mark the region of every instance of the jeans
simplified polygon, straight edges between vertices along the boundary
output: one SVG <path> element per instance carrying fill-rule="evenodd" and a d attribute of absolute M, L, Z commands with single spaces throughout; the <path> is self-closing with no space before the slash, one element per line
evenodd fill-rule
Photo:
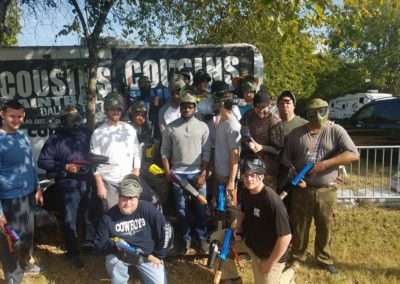
<path fill-rule="evenodd" d="M 105 260 L 106 268 L 107 272 L 111 279 L 111 284 L 126 284 L 129 280 L 129 268 L 130 264 L 126 263 L 119 259 L 116 255 L 111 254 L 106 256 L 106 262 Z M 163 264 L 158 267 L 153 266 L 150 262 L 144 262 L 135 266 L 139 272 L 141 277 L 142 283 L 147 284 L 166 284 L 167 282 L 165 267 Z"/>
<path fill-rule="evenodd" d="M 14 252 L 10 251 L 7 240 L 4 235 L 5 234 L 0 233 L 0 262 L 2 265 L 5 276 L 5 284 L 18 284 L 22 282 L 24 271 L 29 261 L 30 255 L 32 254 L 33 246 L 34 224 L 34 194 L 32 193 L 28 195 L 11 199 L 2 200 L 3 210 L 9 226 L 19 235 L 20 239 L 18 242 L 18 248 L 14 248 Z"/>
<path fill-rule="evenodd" d="M 81 213 L 83 219 L 85 231 L 84 241 L 94 241 L 95 229 L 90 216 L 93 199 L 92 189 L 87 181 L 81 181 L 78 188 L 62 188 L 63 208 L 63 228 L 65 240 L 66 241 L 67 253 L 71 255 L 79 255 L 79 243 L 77 226 L 78 220 L 78 213 Z"/>
<path fill-rule="evenodd" d="M 190 227 L 190 217 L 191 215 L 189 203 L 189 193 L 182 189 L 175 183 L 173 185 L 174 189 L 175 203 L 180 227 L 182 236 L 183 239 L 188 241 L 191 240 Z M 195 199 L 195 216 L 196 214 L 195 230 L 199 239 L 202 240 L 207 240 L 207 215 L 206 213 L 207 209 L 207 205 L 202 205 Z M 196 179 L 197 174 L 177 174 L 180 178 L 185 179 L 193 185 Z M 206 183 L 198 190 L 200 194 L 206 197 L 207 195 L 207 189 Z"/>

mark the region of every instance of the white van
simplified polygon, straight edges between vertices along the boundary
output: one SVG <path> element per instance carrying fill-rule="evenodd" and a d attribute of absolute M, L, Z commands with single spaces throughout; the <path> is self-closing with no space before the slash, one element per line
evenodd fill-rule
<path fill-rule="evenodd" d="M 369 90 L 365 93 L 347 94 L 347 95 L 340 97 L 334 99 L 329 101 L 329 107 L 330 111 L 329 114 L 329 118 L 333 120 L 340 120 L 344 119 L 349 118 L 359 109 L 363 106 L 371 101 L 381 99 L 389 98 L 394 97 L 390 94 L 386 93 L 379 93 L 378 90 Z"/>

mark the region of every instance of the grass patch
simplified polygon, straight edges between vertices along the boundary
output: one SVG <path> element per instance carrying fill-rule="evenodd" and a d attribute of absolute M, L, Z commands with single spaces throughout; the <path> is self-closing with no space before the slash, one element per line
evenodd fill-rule
<path fill-rule="evenodd" d="M 399 240 L 400 232 L 399 222 L 400 218 L 400 210 L 394 210 L 372 207 L 359 207 L 347 209 L 338 208 L 335 220 L 334 237 L 332 244 L 332 251 L 336 258 L 336 263 L 341 273 L 337 276 L 332 276 L 325 272 L 315 268 L 312 256 L 313 242 L 309 246 L 310 256 L 304 266 L 300 267 L 296 273 L 296 283 L 314 283 L 385 284 L 391 284 L 400 283 L 400 244 Z M 84 256 L 86 267 L 81 270 L 76 270 L 65 261 L 62 250 L 56 244 L 59 240 L 55 243 L 39 244 L 36 249 L 35 255 L 47 271 L 37 277 L 25 277 L 23 284 L 61 283 L 65 284 L 110 283 L 105 271 L 103 258 L 91 256 Z M 205 268 L 205 260 L 191 261 L 178 260 L 167 264 L 169 283 L 211 283 L 212 275 L 210 271 Z M 252 275 L 249 261 L 243 261 L 246 270 L 242 273 L 245 283 L 252 283 Z M 314 230 L 310 240 L 314 239 Z M 0 269 L 0 279 L 2 279 L 2 274 Z"/>

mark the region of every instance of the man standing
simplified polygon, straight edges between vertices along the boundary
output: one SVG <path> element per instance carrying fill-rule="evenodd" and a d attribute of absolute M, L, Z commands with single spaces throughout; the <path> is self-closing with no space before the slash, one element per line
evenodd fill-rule
<path fill-rule="evenodd" d="M 293 230 L 293 237 L 292 256 L 295 261 L 304 261 L 306 257 L 306 250 L 308 245 L 310 225 L 313 218 L 316 226 L 315 249 L 315 256 L 320 267 L 332 273 L 338 272 L 333 262 L 330 250 L 331 232 L 331 226 L 336 198 L 336 181 L 338 174 L 338 166 L 349 164 L 359 159 L 357 148 L 345 130 L 341 126 L 328 122 L 328 102 L 318 98 L 311 100 L 308 106 L 306 116 L 309 122 L 305 125 L 295 129 L 288 135 L 283 155 L 283 161 L 288 166 L 293 166 L 298 173 L 307 163 L 313 163 L 314 167 L 305 178 L 302 188 L 294 188 L 292 192 L 291 205 L 291 211 Z"/>
<path fill-rule="evenodd" d="M 268 93 L 265 89 L 261 89 L 254 99 L 254 109 L 250 110 L 242 117 L 241 122 L 243 130 L 242 135 L 243 137 L 246 129 L 248 133 L 246 138 L 244 137 L 243 157 L 257 156 L 263 159 L 264 163 L 268 165 L 265 177 L 265 183 L 276 191 L 277 187 L 277 176 L 279 168 L 279 149 L 283 145 L 275 145 L 275 140 L 272 136 L 273 131 L 271 130 L 280 122 L 280 118 L 271 112 L 270 107 L 270 97 Z"/>
<path fill-rule="evenodd" d="M 125 109 L 123 97 L 118 93 L 112 93 L 107 95 L 104 101 L 104 107 L 106 112 L 107 120 L 95 130 L 91 138 L 91 152 L 95 154 L 107 156 L 109 159 L 109 164 L 103 165 L 99 165 L 94 175 L 96 183 L 98 197 L 102 200 L 104 209 L 107 210 L 115 205 L 118 201 L 118 183 L 127 175 L 131 173 L 139 177 L 140 169 L 140 147 L 135 129 L 127 123 L 120 121 L 122 113 Z"/>
<path fill-rule="evenodd" d="M 95 244 L 98 251 L 106 256 L 106 270 L 113 284 L 124 284 L 129 282 L 129 266 L 135 265 L 144 283 L 159 284 L 167 283 L 165 268 L 162 258 L 166 257 L 167 251 L 171 236 L 170 226 L 166 222 L 164 216 L 151 204 L 145 201 L 139 199 L 142 189 L 135 175 L 129 175 L 124 178 L 120 184 L 118 201 L 117 205 L 112 207 L 103 217 L 99 224 L 97 232 Z"/>
<path fill-rule="evenodd" d="M 0 259 L 5 275 L 5 283 L 10 284 L 21 283 L 25 270 L 29 265 L 29 261 L 33 248 L 34 224 L 34 202 L 41 204 L 43 203 L 43 196 L 38 184 L 37 174 L 32 154 L 32 149 L 29 139 L 19 129 L 23 122 L 25 117 L 25 111 L 23 106 L 16 100 L 12 100 L 5 103 L 0 113 L 3 120 L 3 124 L 0 130 L 0 228 Z M 9 244 L 5 235 L 6 226 L 14 230 L 19 235 L 20 239 L 17 243 Z"/>
<path fill-rule="evenodd" d="M 206 180 L 208 172 L 208 165 L 210 157 L 210 152 L 209 131 L 207 125 L 195 117 L 196 107 L 196 98 L 187 90 L 183 90 L 180 106 L 181 117 L 168 125 L 163 135 L 161 151 L 162 161 L 168 179 L 171 171 L 194 185 L 202 196 L 207 196 Z M 181 188 L 174 183 L 174 191 L 177 213 L 178 214 L 181 236 L 184 242 L 183 251 L 185 254 L 191 245 L 190 220 L 189 197 L 187 193 Z M 195 230 L 200 241 L 200 249 L 204 252 L 208 252 L 206 206 L 195 202 L 196 218 Z"/>
<path fill-rule="evenodd" d="M 236 185 L 235 185 L 237 176 L 240 153 L 240 142 L 241 138 L 240 131 L 241 127 L 239 122 L 234 115 L 233 110 L 234 103 L 232 93 L 225 93 L 222 99 L 219 103 L 220 111 L 220 121 L 217 126 L 215 132 L 214 167 L 217 183 L 224 183 L 229 206 L 236 206 Z"/>
<path fill-rule="evenodd" d="M 94 228 L 90 219 L 90 212 L 92 197 L 91 181 L 93 176 L 92 167 L 88 164 L 83 166 L 82 162 L 89 161 L 90 143 L 91 131 L 82 125 L 82 119 L 78 110 L 75 106 L 66 106 L 62 112 L 61 119 L 61 126 L 54 135 L 50 136 L 41 151 L 38 161 L 38 166 L 46 171 L 48 175 L 55 178 L 57 190 L 61 196 L 64 233 L 67 251 L 66 255 L 69 261 L 77 268 L 83 268 L 83 263 L 81 260 L 80 255 L 77 220 L 79 211 L 84 220 L 85 230 L 85 245 L 91 245 L 93 248 L 94 232 Z"/>
<path fill-rule="evenodd" d="M 294 94 L 287 90 L 284 90 L 279 96 L 277 101 L 278 105 L 279 115 L 282 121 L 281 122 L 283 133 L 283 137 L 287 137 L 288 134 L 294 129 L 307 123 L 308 121 L 295 114 L 296 98 Z"/>

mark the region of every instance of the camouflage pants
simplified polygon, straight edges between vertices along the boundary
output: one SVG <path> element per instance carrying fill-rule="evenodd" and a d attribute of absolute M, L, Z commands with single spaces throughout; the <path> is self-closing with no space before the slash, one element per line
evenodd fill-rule
<path fill-rule="evenodd" d="M 318 262 L 328 264 L 332 264 L 332 259 L 330 250 L 331 232 L 335 203 L 336 205 L 336 188 L 334 187 L 318 188 L 312 187 L 308 187 L 305 189 L 293 188 L 290 207 L 290 214 L 291 218 L 293 239 L 292 244 L 292 257 L 296 260 L 304 261 L 306 256 L 306 252 L 309 240 L 309 234 L 311 222 L 314 217 L 315 228 L 316 226 L 315 249 L 315 256 Z"/>

